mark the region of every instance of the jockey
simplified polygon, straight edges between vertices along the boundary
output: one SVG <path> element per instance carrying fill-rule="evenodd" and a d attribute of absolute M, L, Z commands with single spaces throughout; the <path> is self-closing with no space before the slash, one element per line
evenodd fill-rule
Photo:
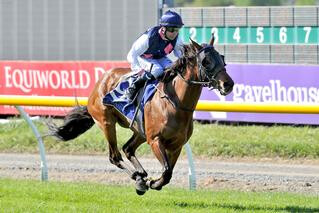
<path fill-rule="evenodd" d="M 160 18 L 160 25 L 149 29 L 140 36 L 133 44 L 127 56 L 127 60 L 131 63 L 131 67 L 132 71 L 136 72 L 144 70 L 144 73 L 135 80 L 131 86 L 127 89 L 126 93 L 126 97 L 130 100 L 134 98 L 138 90 L 144 85 L 147 80 L 151 80 L 158 79 L 164 72 L 165 68 L 169 67 L 173 62 L 166 56 L 174 50 L 174 55 L 178 58 L 182 56 L 182 48 L 183 44 L 179 36 L 178 37 L 180 28 L 184 25 L 180 16 L 180 15 L 175 12 L 169 10 Z"/>

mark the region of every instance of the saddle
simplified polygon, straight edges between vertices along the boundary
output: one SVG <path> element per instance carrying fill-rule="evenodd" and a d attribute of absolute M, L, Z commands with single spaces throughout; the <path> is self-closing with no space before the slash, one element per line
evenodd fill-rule
<path fill-rule="evenodd" d="M 138 76 L 138 73 L 131 73 L 128 75 L 123 77 L 123 78 L 113 90 L 106 94 L 102 101 L 104 105 L 112 106 L 120 113 L 128 119 L 130 124 L 134 116 L 136 109 L 138 111 L 134 122 L 138 123 L 137 124 L 138 130 L 141 134 L 141 135 L 145 137 L 144 118 L 144 107 L 147 102 L 152 98 L 156 90 L 156 87 L 159 81 L 155 80 L 148 82 L 145 88 L 141 88 L 138 92 L 138 97 L 137 95 L 136 101 L 132 102 L 126 98 L 125 92 L 128 87 L 131 86 Z M 139 108 L 137 109 L 137 104 L 140 103 Z"/>

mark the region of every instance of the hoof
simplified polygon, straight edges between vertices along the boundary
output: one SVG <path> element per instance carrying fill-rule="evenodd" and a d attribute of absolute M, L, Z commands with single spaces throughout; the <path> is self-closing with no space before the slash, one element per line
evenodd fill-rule
<path fill-rule="evenodd" d="M 148 180 L 146 184 L 148 187 L 154 190 L 161 190 L 162 188 L 162 186 L 159 186 L 159 185 L 158 181 L 154 180 Z"/>
<path fill-rule="evenodd" d="M 142 195 L 150 188 L 146 185 L 146 181 L 142 179 L 142 178 L 138 176 L 136 182 L 135 186 L 136 190 L 136 192 L 138 195 Z"/>
<path fill-rule="evenodd" d="M 136 188 L 136 193 L 141 196 L 142 195 L 144 195 L 146 191 L 141 191 L 137 189 Z"/>

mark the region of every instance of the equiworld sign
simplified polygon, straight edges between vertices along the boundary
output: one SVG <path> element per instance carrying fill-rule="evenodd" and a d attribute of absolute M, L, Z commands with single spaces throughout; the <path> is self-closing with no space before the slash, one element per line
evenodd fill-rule
<path fill-rule="evenodd" d="M 319 104 L 319 70 L 319 66 L 290 65 L 236 64 L 227 64 L 227 70 L 235 82 L 233 92 L 227 96 L 222 96 L 216 91 L 210 91 L 204 87 L 200 100 L 217 101 L 221 102 L 230 101 L 248 103 L 276 103 L 299 104 Z M 22 95 L 51 96 L 88 97 L 96 82 L 103 73 L 113 67 L 129 67 L 128 63 L 123 61 L 117 62 L 46 62 L 2 61 L 0 64 L 0 95 Z M 203 112 L 195 111 L 195 119 L 255 122 L 287 123 L 302 124 L 319 124 L 319 115 L 299 114 L 285 114 L 222 112 Z M 25 108 L 28 113 L 35 115 L 64 115 L 70 108 L 56 107 L 49 107 L 29 106 Z M 16 112 L 13 106 L 0 106 L 0 114 L 15 114 Z"/>

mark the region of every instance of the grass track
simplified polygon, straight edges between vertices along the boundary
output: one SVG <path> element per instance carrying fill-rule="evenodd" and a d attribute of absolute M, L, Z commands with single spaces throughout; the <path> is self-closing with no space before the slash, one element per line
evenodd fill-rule
<path fill-rule="evenodd" d="M 194 131 L 190 140 L 190 144 L 194 155 L 208 158 L 216 156 L 231 157 L 248 157 L 261 158 L 266 157 L 271 158 L 278 157 L 288 159 L 308 158 L 313 159 L 319 159 L 319 128 L 306 126 L 302 127 L 286 126 L 244 126 L 215 125 L 217 124 L 203 125 L 195 122 Z M 96 125 L 84 134 L 75 139 L 68 142 L 60 142 L 51 137 L 44 138 L 46 152 L 51 153 L 84 154 L 107 154 L 108 150 L 106 144 L 104 136 Z M 22 152 L 37 153 L 38 151 L 36 140 L 30 128 L 25 122 L 13 122 L 0 125 L 0 152 Z M 130 130 L 125 129 L 118 127 L 118 142 L 120 148 L 128 139 L 132 134 Z M 147 144 L 143 144 L 137 151 L 139 155 L 152 155 L 150 148 Z M 40 122 L 35 122 L 39 129 L 43 135 L 49 130 Z"/>
<path fill-rule="evenodd" d="M 163 213 L 174 212 L 257 212 L 319 212 L 319 197 L 317 196 L 284 193 L 254 192 L 250 193 L 231 191 L 191 191 L 167 187 L 160 192 L 154 191 L 149 191 L 143 196 L 138 196 L 132 187 L 114 186 L 86 183 L 71 183 L 45 182 L 26 180 L 22 180 L 0 179 L 0 212 L 109 212 L 159 212 Z"/>

